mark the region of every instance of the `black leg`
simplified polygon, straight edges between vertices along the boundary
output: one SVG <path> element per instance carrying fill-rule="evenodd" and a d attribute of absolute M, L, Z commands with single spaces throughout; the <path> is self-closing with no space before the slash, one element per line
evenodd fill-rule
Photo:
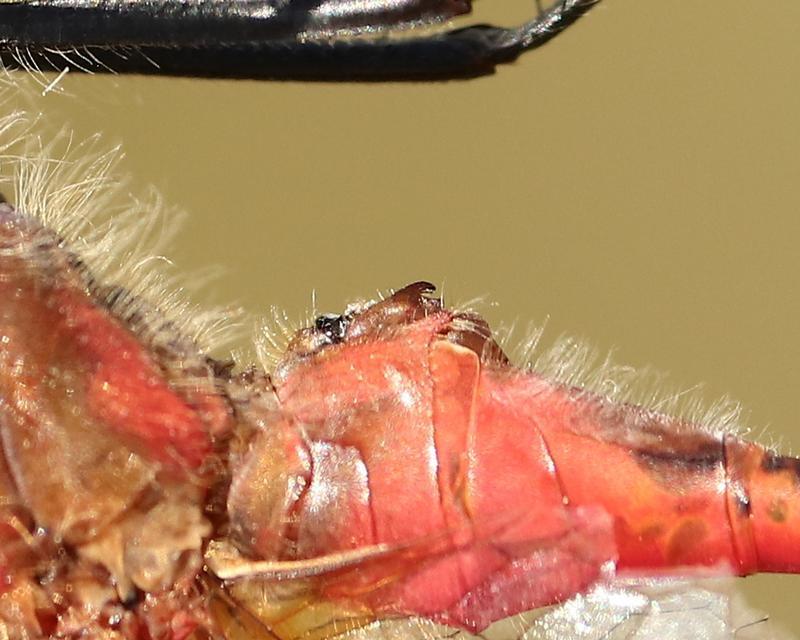
<path fill-rule="evenodd" d="M 42 68 L 63 66 L 74 59 L 73 70 L 220 78 L 386 81 L 391 80 L 436 80 L 471 77 L 492 73 L 497 65 L 512 61 L 525 51 L 539 47 L 563 31 L 591 9 L 600 0 L 558 0 L 550 8 L 541 10 L 534 19 L 514 28 L 477 25 L 417 38 L 306 37 L 297 39 L 285 21 L 274 24 L 271 31 L 252 37 L 247 36 L 247 21 L 237 29 L 229 21 L 220 24 L 231 33 L 244 33 L 247 37 L 219 39 L 206 29 L 207 23 L 179 16 L 172 16 L 183 25 L 179 34 L 163 25 L 154 31 L 139 21 L 130 21 L 125 29 L 102 31 L 120 36 L 106 43 L 71 41 L 68 47 L 49 44 L 44 36 L 53 26 L 50 22 L 39 25 L 30 22 L 31 14 L 11 13 L 0 1 L 0 60 L 8 66 L 36 64 Z M 14 29 L 15 21 L 26 20 L 24 29 L 28 36 L 28 42 L 8 42 L 9 35 Z M 167 42 L 153 42 L 154 34 L 172 38 Z M 304 5 L 315 6 L 315 0 L 303 0 Z M 54 49 L 60 51 L 63 59 L 52 53 Z M 77 36 L 82 32 L 71 23 Z"/>

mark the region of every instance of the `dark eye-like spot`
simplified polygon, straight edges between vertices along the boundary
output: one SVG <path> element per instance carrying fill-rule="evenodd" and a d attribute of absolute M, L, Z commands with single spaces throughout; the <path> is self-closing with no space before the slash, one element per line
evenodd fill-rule
<path fill-rule="evenodd" d="M 318 316 L 315 320 L 315 326 L 316 330 L 324 334 L 329 339 L 332 345 L 343 341 L 350 320 L 346 316 L 333 314 L 325 314 Z"/>

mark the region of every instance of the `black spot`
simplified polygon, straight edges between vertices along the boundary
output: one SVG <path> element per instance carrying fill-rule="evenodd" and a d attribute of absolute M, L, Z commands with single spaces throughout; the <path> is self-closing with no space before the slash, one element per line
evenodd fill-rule
<path fill-rule="evenodd" d="M 333 345 L 343 341 L 346 333 L 349 322 L 349 318 L 347 316 L 332 314 L 319 315 L 315 320 L 315 329 L 325 335 Z"/>
<path fill-rule="evenodd" d="M 788 471 L 794 474 L 796 480 L 800 483 L 800 459 L 789 456 L 784 456 L 768 453 L 762 459 L 761 466 L 764 471 L 768 473 L 776 473 L 784 471 Z"/>
<path fill-rule="evenodd" d="M 740 515 L 744 518 L 749 518 L 751 514 L 751 504 L 749 496 L 745 495 L 739 491 L 734 491 L 732 493 L 736 503 L 736 507 Z"/>
<path fill-rule="evenodd" d="M 137 588 L 133 588 L 123 595 L 120 603 L 124 609 L 129 610 L 134 610 L 138 606 L 142 599 L 142 594 Z"/>

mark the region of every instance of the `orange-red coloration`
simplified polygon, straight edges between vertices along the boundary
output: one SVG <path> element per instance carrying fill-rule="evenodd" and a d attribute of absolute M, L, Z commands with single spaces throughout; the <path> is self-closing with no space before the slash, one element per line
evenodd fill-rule
<path fill-rule="evenodd" d="M 506 615 L 562 600 L 598 577 L 604 562 L 615 562 L 618 570 L 636 573 L 701 569 L 705 573 L 751 573 L 755 571 L 798 571 L 800 540 L 797 462 L 776 456 L 727 434 L 706 431 L 634 405 L 617 405 L 591 393 L 554 384 L 532 373 L 523 373 L 448 340 L 448 331 L 458 317 L 439 308 L 412 323 L 322 349 L 316 354 L 289 357 L 273 378 L 283 412 L 294 419 L 282 427 L 304 433 L 297 446 L 310 461 L 306 489 L 287 510 L 294 523 L 290 538 L 296 556 L 308 558 L 385 542 L 415 559 L 402 568 L 391 560 L 370 564 L 368 581 L 381 587 L 365 595 L 348 594 L 345 578 L 325 587 L 326 594 L 361 598 L 378 610 L 411 612 L 477 631 Z M 325 458 L 356 459 L 364 466 L 357 483 L 335 474 L 318 458 L 323 446 Z M 360 586 L 366 570 L 361 566 L 353 580 Z M 336 498 L 348 493 L 350 503 Z"/>
<path fill-rule="evenodd" d="M 272 376 L 253 370 L 234 375 L 176 334 L 157 341 L 141 330 L 144 315 L 156 313 L 144 305 L 124 313 L 112 303 L 115 289 L 103 289 L 53 233 L 0 203 L 0 591 L 0 631 L 9 638 L 60 636 L 174 640 L 256 636 L 266 638 L 324 637 L 386 617 L 417 616 L 476 631 L 508 615 L 566 599 L 612 573 L 800 571 L 800 461 L 776 455 L 706 424 L 706 431 L 672 417 L 560 384 L 510 365 L 480 316 L 445 309 L 424 282 L 411 285 L 380 302 L 298 332 Z"/>
<path fill-rule="evenodd" d="M 0 588 L 15 597 L 0 599 L 0 627 L 12 638 L 99 632 L 103 620 L 114 620 L 113 628 L 125 637 L 143 637 L 145 625 L 153 637 L 165 637 L 166 629 L 206 624 L 194 593 L 197 571 L 202 562 L 203 539 L 212 529 L 203 516 L 213 478 L 206 467 L 213 450 L 213 436 L 232 426 L 227 401 L 199 376 L 183 395 L 173 387 L 181 366 L 196 365 L 189 356 L 156 358 L 121 319 L 114 318 L 95 296 L 100 290 L 51 232 L 0 204 L 0 432 L 3 452 L 0 468 L 0 569 L 5 578 Z"/>

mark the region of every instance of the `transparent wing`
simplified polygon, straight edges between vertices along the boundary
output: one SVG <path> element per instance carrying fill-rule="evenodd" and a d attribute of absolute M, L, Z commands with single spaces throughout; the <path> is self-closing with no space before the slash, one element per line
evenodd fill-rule
<path fill-rule="evenodd" d="M 655 639 L 670 640 L 777 639 L 785 639 L 791 637 L 775 628 L 764 615 L 750 608 L 733 589 L 731 580 L 695 582 L 663 579 L 600 584 L 584 595 L 580 595 L 538 617 L 520 640 L 552 640 L 568 638 L 579 640 L 648 640 Z"/>
<path fill-rule="evenodd" d="M 666 579 L 645 581 L 617 582 L 598 585 L 589 592 L 543 612 L 535 612 L 499 622 L 478 637 L 418 620 L 387 621 L 341 635 L 354 640 L 388 640 L 392 638 L 427 639 L 437 638 L 503 640 L 657 640 L 787 640 L 794 637 L 778 628 L 761 613 L 750 608 L 733 588 L 730 581 L 706 581 L 701 583 Z"/>
<path fill-rule="evenodd" d="M 618 580 L 600 583 L 584 594 L 580 594 L 559 605 L 508 618 L 475 635 L 427 620 L 413 617 L 376 618 L 368 613 L 338 609 L 330 603 L 311 603 L 295 591 L 293 601 L 306 620 L 317 619 L 318 625 L 295 637 L 310 640 L 445 640 L 789 640 L 794 637 L 747 604 L 735 588 L 735 581 L 730 579 L 696 581 L 664 578 L 658 579 Z M 278 624 L 269 631 L 261 619 L 278 599 L 286 602 L 288 585 L 269 591 L 235 591 L 218 604 L 229 620 L 226 630 L 231 638 L 281 638 L 290 626 Z"/>

